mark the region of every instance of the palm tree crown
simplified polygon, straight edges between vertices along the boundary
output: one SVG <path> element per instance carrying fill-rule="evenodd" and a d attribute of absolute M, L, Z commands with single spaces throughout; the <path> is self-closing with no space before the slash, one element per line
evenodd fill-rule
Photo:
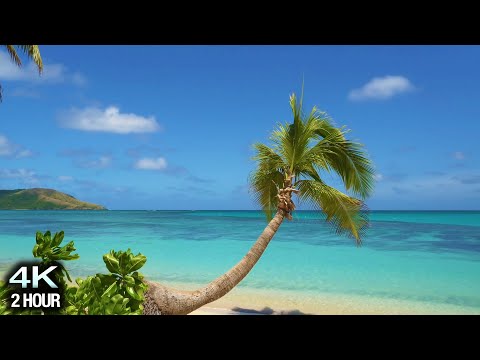
<path fill-rule="evenodd" d="M 254 160 L 258 161 L 257 167 L 251 176 L 251 186 L 256 200 L 270 221 L 277 208 L 285 210 L 287 218 L 291 219 L 291 213 L 296 208 L 290 198 L 291 192 L 296 193 L 300 201 L 307 203 L 315 209 L 323 211 L 328 222 L 334 226 L 337 232 L 352 236 L 360 246 L 361 242 L 361 232 L 369 225 L 366 208 L 362 200 L 369 196 L 373 190 L 374 178 L 373 166 L 363 149 L 363 145 L 345 138 L 347 129 L 334 127 L 327 115 L 314 107 L 307 117 L 302 110 L 302 97 L 299 102 L 293 93 L 290 97 L 290 104 L 294 119 L 292 124 L 279 124 L 270 136 L 271 146 L 260 143 L 254 144 L 255 153 Z M 351 192 L 353 197 L 327 185 L 320 177 L 322 171 L 337 173 L 343 182 L 347 191 Z"/>

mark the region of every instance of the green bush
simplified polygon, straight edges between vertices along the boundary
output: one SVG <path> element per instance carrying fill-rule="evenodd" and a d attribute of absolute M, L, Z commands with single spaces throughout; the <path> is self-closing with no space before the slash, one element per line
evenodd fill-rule
<path fill-rule="evenodd" d="M 0 315 L 7 315 L 12 314 L 12 311 L 8 308 L 7 304 L 7 300 L 10 296 L 10 289 L 6 286 L 5 282 L 0 280 Z"/>
<path fill-rule="evenodd" d="M 77 286 L 69 286 L 68 281 L 72 281 L 67 270 L 59 261 L 75 260 L 79 258 L 79 254 L 71 254 L 76 251 L 73 240 L 61 248 L 60 245 L 64 238 L 64 231 L 57 233 L 52 237 L 49 230 L 44 234 L 37 232 L 36 237 L 36 244 L 33 249 L 33 256 L 41 259 L 39 266 L 43 269 L 55 264 L 62 270 L 54 273 L 54 281 L 59 287 L 64 303 L 62 310 L 54 309 L 44 310 L 44 314 L 93 315 L 141 315 L 143 311 L 144 294 L 148 287 L 143 281 L 143 275 L 137 271 L 146 263 L 146 257 L 141 254 L 134 255 L 129 248 L 127 251 L 111 251 L 102 257 L 110 274 L 97 274 L 84 279 L 80 278 L 76 279 Z M 5 283 L 0 282 L 0 315 L 15 314 L 37 314 L 39 310 L 26 310 L 10 309 L 7 304 L 11 291 Z"/>

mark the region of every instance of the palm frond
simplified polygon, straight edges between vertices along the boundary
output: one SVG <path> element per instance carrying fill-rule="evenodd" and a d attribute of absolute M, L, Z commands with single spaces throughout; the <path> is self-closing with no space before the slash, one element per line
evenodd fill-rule
<path fill-rule="evenodd" d="M 353 237 L 359 246 L 361 243 L 361 235 L 368 226 L 368 215 L 367 208 L 361 200 L 353 198 L 336 189 L 331 187 L 320 181 L 312 180 L 302 180 L 298 182 L 299 196 L 300 200 L 311 205 L 314 209 L 323 211 L 326 215 L 326 219 L 335 229 L 337 234 L 345 234 Z"/>
<path fill-rule="evenodd" d="M 372 193 L 375 181 L 374 180 L 375 171 L 371 162 L 364 151 L 362 144 L 345 139 L 342 134 L 333 134 L 325 138 L 312 148 L 306 158 L 311 158 L 316 159 L 315 163 L 325 169 L 332 169 L 339 175 L 344 183 L 347 190 L 351 190 L 364 199 Z"/>
<path fill-rule="evenodd" d="M 265 214 L 268 222 L 273 218 L 273 213 L 277 210 L 278 200 L 277 196 L 278 192 L 278 187 L 281 187 L 284 179 L 284 174 L 278 170 L 268 171 L 260 168 L 253 172 L 250 180 L 251 188 L 255 200 L 261 207 Z"/>
<path fill-rule="evenodd" d="M 277 207 L 278 201 L 277 195 L 278 189 L 282 187 L 285 174 L 286 165 L 281 155 L 275 152 L 275 150 L 261 143 L 256 143 L 254 146 L 255 154 L 253 159 L 258 161 L 257 169 L 252 174 L 250 178 L 251 190 L 253 192 L 255 200 L 266 214 L 267 220 L 271 220 L 273 214 Z"/>
<path fill-rule="evenodd" d="M 280 169 L 285 168 L 287 164 L 284 161 L 282 157 L 278 154 L 271 148 L 261 143 L 257 143 L 252 146 L 256 152 L 252 159 L 263 163 L 264 168 L 266 165 L 270 169 Z"/>
<path fill-rule="evenodd" d="M 274 130 L 271 135 L 270 139 L 273 144 L 274 151 L 281 155 L 285 162 L 286 170 L 291 164 L 293 158 L 295 154 L 294 142 L 291 136 L 290 128 L 290 124 L 279 124 Z"/>
<path fill-rule="evenodd" d="M 5 45 L 6 48 L 12 60 L 13 61 L 14 61 L 17 66 L 21 66 L 22 64 L 21 60 L 17 53 L 16 48 L 15 50 L 14 45 Z"/>
<path fill-rule="evenodd" d="M 38 45 L 4 45 L 12 60 L 17 66 L 21 66 L 22 64 L 21 60 L 15 48 L 15 46 L 23 50 L 27 55 L 37 66 L 39 73 L 41 74 L 43 70 L 43 64 Z M 0 103 L 3 99 L 3 90 L 0 84 Z"/>
<path fill-rule="evenodd" d="M 23 50 L 25 54 L 29 57 L 29 59 L 33 60 L 34 62 L 37 66 L 39 73 L 42 73 L 43 69 L 43 64 L 40 52 L 38 45 L 18 45 L 16 46 Z"/>

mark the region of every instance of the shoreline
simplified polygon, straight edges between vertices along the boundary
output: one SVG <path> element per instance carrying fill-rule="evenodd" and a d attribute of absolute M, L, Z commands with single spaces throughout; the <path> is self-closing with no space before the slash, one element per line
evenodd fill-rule
<path fill-rule="evenodd" d="M 266 289 L 251 288 L 239 285 L 223 297 L 194 311 L 188 315 L 480 315 L 480 308 L 475 307 L 424 301 L 386 298 L 363 295 L 349 294 L 320 293 L 312 291 L 303 292 L 290 290 Z M 205 285 L 192 283 L 160 281 L 151 279 L 149 280 L 181 290 L 195 290 Z M 0 279 L 5 275 L 5 269 L 0 268 Z"/>
<path fill-rule="evenodd" d="M 475 314 L 480 315 L 480 308 L 441 303 L 437 303 L 421 301 L 375 297 L 362 295 L 303 292 L 284 290 L 270 290 L 249 288 L 239 286 L 223 297 L 194 311 L 189 315 L 462 315 Z M 197 284 L 162 282 L 163 285 L 174 287 L 183 290 L 192 290 L 201 287 Z"/>

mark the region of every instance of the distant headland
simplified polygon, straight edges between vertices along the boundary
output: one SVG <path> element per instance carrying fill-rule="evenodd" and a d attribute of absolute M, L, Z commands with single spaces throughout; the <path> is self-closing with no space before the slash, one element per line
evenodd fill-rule
<path fill-rule="evenodd" d="M 0 210 L 107 210 L 103 206 L 78 200 L 72 196 L 52 189 L 40 188 L 28 189 L 0 190 Z"/>

